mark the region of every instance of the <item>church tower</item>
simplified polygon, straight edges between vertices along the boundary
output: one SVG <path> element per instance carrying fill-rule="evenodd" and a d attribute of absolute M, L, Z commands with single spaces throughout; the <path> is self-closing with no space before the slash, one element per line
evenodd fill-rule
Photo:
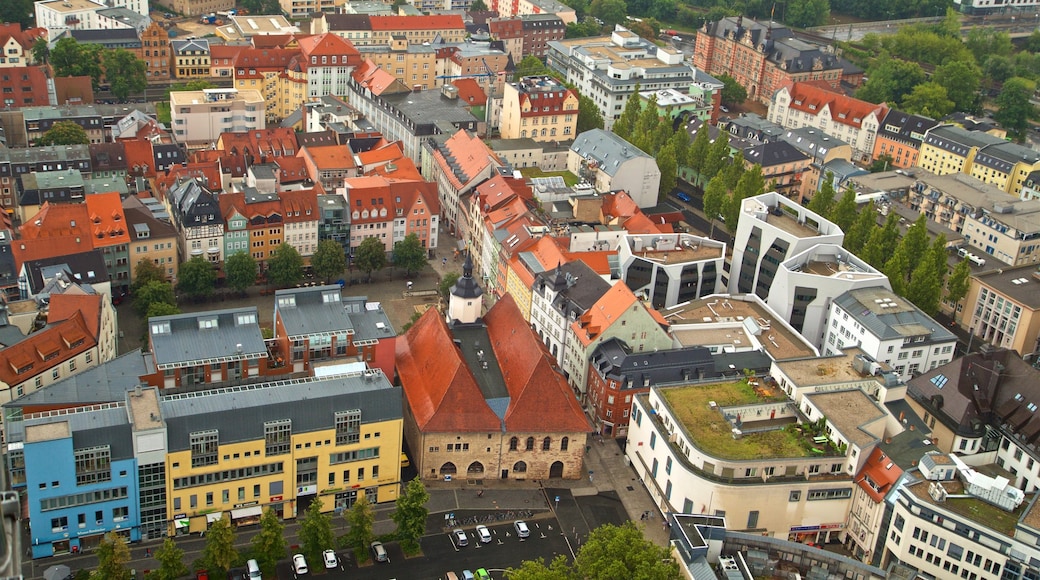
<path fill-rule="evenodd" d="M 482 309 L 482 289 L 473 278 L 473 265 L 471 257 L 467 254 L 463 267 L 463 274 L 451 289 L 448 307 L 447 322 L 471 323 L 476 322 L 480 317 Z"/>

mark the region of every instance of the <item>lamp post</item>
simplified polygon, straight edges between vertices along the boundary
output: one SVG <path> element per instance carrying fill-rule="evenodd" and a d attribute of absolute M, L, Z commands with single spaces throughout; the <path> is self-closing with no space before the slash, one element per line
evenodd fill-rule
<path fill-rule="evenodd" d="M 974 326 L 969 327 L 969 340 L 965 354 L 966 355 L 970 354 L 973 340 L 974 336 Z"/>

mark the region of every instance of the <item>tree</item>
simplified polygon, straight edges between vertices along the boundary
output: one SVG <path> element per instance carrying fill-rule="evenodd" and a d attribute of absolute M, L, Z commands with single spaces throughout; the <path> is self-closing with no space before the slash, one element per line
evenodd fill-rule
<path fill-rule="evenodd" d="M 568 563 L 567 557 L 561 554 L 555 557 L 547 567 L 541 557 L 533 561 L 527 560 L 518 568 L 511 568 L 506 570 L 505 574 L 506 580 L 578 580 L 577 576 Z"/>
<path fill-rule="evenodd" d="M 891 103 L 899 102 L 918 85 L 925 82 L 925 72 L 918 63 L 890 57 L 878 58 L 875 64 L 868 68 L 867 75 L 868 81 L 857 90 L 855 97 L 875 103 L 887 102 Z"/>
<path fill-rule="evenodd" d="M 627 6 L 625 0 L 594 0 L 589 4 L 588 13 L 602 20 L 604 25 L 612 29 L 618 24 L 624 24 L 627 19 Z"/>
<path fill-rule="evenodd" d="M 942 278 L 940 273 L 936 271 L 934 262 L 927 260 L 921 260 L 917 267 L 910 276 L 910 280 L 906 290 L 906 298 L 927 314 L 932 317 L 938 312 L 942 286 Z"/>
<path fill-rule="evenodd" d="M 318 243 L 314 254 L 311 259 L 311 264 L 315 274 L 329 283 L 334 276 L 339 276 L 346 270 L 346 256 L 342 246 L 338 243 L 332 240 L 323 240 Z"/>
<path fill-rule="evenodd" d="M 404 269 L 408 278 L 413 276 L 427 266 L 428 262 L 427 257 L 427 250 L 423 246 L 415 233 L 410 233 L 405 238 L 394 245 L 393 263 L 395 267 Z"/>
<path fill-rule="evenodd" d="M 727 228 L 731 233 L 735 233 L 739 219 L 741 205 L 743 200 L 763 193 L 765 189 L 765 183 L 760 164 L 755 164 L 751 169 L 743 172 L 732 194 L 725 205 L 722 213 L 726 221 Z"/>
<path fill-rule="evenodd" d="M 371 505 L 364 494 L 359 494 L 357 499 L 350 509 L 343 513 L 349 527 L 345 537 L 345 546 L 352 549 L 358 562 L 368 557 L 368 547 L 375 536 L 373 529 L 375 516 Z"/>
<path fill-rule="evenodd" d="M 100 44 L 81 44 L 71 37 L 66 37 L 58 41 L 50 53 L 50 63 L 54 69 L 56 77 L 77 76 L 90 76 L 95 90 L 99 85 L 102 72 L 101 63 L 101 54 L 103 50 Z"/>
<path fill-rule="evenodd" d="M 591 37 L 601 34 L 602 27 L 591 18 L 585 18 L 577 22 L 567 24 L 565 35 L 566 39 Z"/>
<path fill-rule="evenodd" d="M 162 303 L 172 305 L 176 305 L 176 298 L 174 294 L 172 284 L 156 280 L 151 280 L 143 286 L 134 291 L 133 297 L 135 310 L 141 315 L 145 315 L 153 304 L 157 304 Z"/>
<path fill-rule="evenodd" d="M 266 274 L 271 283 L 277 286 L 287 287 L 300 282 L 303 278 L 303 260 L 296 248 L 289 244 L 284 242 L 275 249 L 274 253 L 267 261 L 267 267 Z"/>
<path fill-rule="evenodd" d="M 918 218 L 907 230 L 905 234 L 899 242 L 899 247 L 905 247 L 907 256 L 909 260 L 909 266 L 904 273 L 904 277 L 909 275 L 917 266 L 921 260 L 927 256 L 929 239 L 927 228 L 928 217 L 922 213 Z"/>
<path fill-rule="evenodd" d="M 23 30 L 33 27 L 34 9 L 34 4 L 32 0 L 4 0 L 0 5 L 0 22 L 6 22 L 19 23 Z"/>
<path fill-rule="evenodd" d="M 865 261 L 876 268 L 882 268 L 894 251 L 898 243 L 898 215 L 893 211 L 888 217 L 882 228 L 872 228 L 859 256 Z"/>
<path fill-rule="evenodd" d="M 944 87 L 947 92 L 947 96 L 954 104 L 954 110 L 963 111 L 975 111 L 978 106 L 978 92 L 981 84 L 982 72 L 974 63 L 956 60 L 951 60 L 936 68 L 931 80 Z"/>
<path fill-rule="evenodd" d="M 200 256 L 194 256 L 189 261 L 182 264 L 179 269 L 179 276 L 177 284 L 177 290 L 195 299 L 205 298 L 212 294 L 216 280 L 216 274 L 212 263 Z"/>
<path fill-rule="evenodd" d="M 845 189 L 841 198 L 831 210 L 828 219 L 839 227 L 844 232 L 848 235 L 858 216 L 858 210 L 855 190 L 850 186 Z M 869 206 L 863 211 L 870 211 Z"/>
<path fill-rule="evenodd" d="M 166 282 L 166 275 L 164 269 L 156 264 L 151 259 L 143 258 L 135 265 L 135 278 L 130 288 L 132 295 L 151 282 Z"/>
<path fill-rule="evenodd" d="M 651 135 L 656 132 L 657 128 L 661 123 L 661 118 L 659 114 L 657 97 L 655 92 L 648 100 L 642 109 L 630 135 L 625 139 L 638 148 L 645 151 L 649 150 L 653 151 L 651 144 Z"/>
<path fill-rule="evenodd" d="M 910 271 L 910 260 L 903 245 L 900 245 L 895 252 L 885 263 L 881 269 L 888 278 L 894 293 L 902 296 L 906 294 L 908 278 Z"/>
<path fill-rule="evenodd" d="M 747 98 L 747 90 L 734 78 L 727 74 L 720 74 L 716 78 L 724 84 L 721 93 L 721 98 L 722 102 L 730 104 L 742 104 Z"/>
<path fill-rule="evenodd" d="M 702 175 L 705 181 L 710 180 L 728 164 L 731 158 L 728 133 L 719 130 L 714 141 L 712 141 L 704 161 Z"/>
<path fill-rule="evenodd" d="M 515 81 L 527 76 L 538 76 L 551 74 L 550 70 L 541 59 L 534 55 L 528 55 L 524 57 L 516 68 Z"/>
<path fill-rule="evenodd" d="M 964 43 L 967 48 L 974 56 L 976 62 L 981 62 L 989 55 L 1010 56 L 1014 48 L 1009 33 L 988 26 L 974 27 L 970 30 Z"/>
<path fill-rule="evenodd" d="M 615 121 L 612 127 L 612 131 L 621 138 L 627 140 L 631 137 L 642 112 L 642 104 L 639 92 L 639 84 L 637 83 L 627 100 L 624 108 L 620 116 Z"/>
<path fill-rule="evenodd" d="M 210 574 L 219 577 L 224 576 L 237 560 L 239 556 L 234 544 L 236 535 L 227 516 L 223 515 L 220 519 L 213 522 L 206 533 L 206 542 L 202 552 L 201 560 L 209 570 Z"/>
<path fill-rule="evenodd" d="M 488 11 L 488 7 L 483 0 L 475 0 L 470 4 L 469 11 L 473 12 L 477 12 Z"/>
<path fill-rule="evenodd" d="M 256 261 L 250 253 L 246 251 L 239 251 L 227 257 L 224 265 L 224 269 L 226 277 L 225 281 L 227 286 L 242 294 L 249 287 L 256 283 L 258 271 L 258 266 Z"/>
<path fill-rule="evenodd" d="M 284 527 L 277 515 L 271 508 L 266 508 L 260 520 L 260 531 L 251 539 L 251 544 L 255 557 L 263 575 L 274 576 L 276 563 L 287 554 L 288 545 L 284 536 Z"/>
<path fill-rule="evenodd" d="M 821 182 L 819 190 L 815 193 L 807 206 L 808 209 L 825 218 L 830 214 L 836 202 L 835 198 L 836 194 L 833 184 L 834 177 L 833 172 L 828 171 Z"/>
<path fill-rule="evenodd" d="M 1028 127 L 1028 120 L 1035 116 L 1036 111 L 1030 100 L 1036 88 L 1036 82 L 1020 77 L 1013 77 L 1005 82 L 1002 89 L 994 103 L 1000 108 L 993 116 L 1016 140 L 1023 141 Z"/>
<path fill-rule="evenodd" d="M 860 212 L 850 230 L 846 232 L 843 246 L 852 253 L 858 255 L 863 248 L 872 232 L 877 228 L 877 214 L 872 204 L 868 203 Z"/>
<path fill-rule="evenodd" d="M 363 240 L 356 250 L 354 261 L 356 267 L 370 276 L 373 271 L 379 270 L 386 266 L 387 262 L 385 247 L 381 241 L 374 237 L 370 237 Z"/>
<path fill-rule="evenodd" d="M 450 290 L 456 283 L 460 277 L 460 274 L 456 272 L 451 272 L 444 275 L 439 283 L 438 288 L 439 293 L 446 301 L 450 296 Z"/>
<path fill-rule="evenodd" d="M 886 171 L 893 166 L 893 158 L 889 153 L 884 153 L 875 158 L 875 159 L 868 168 L 871 173 L 877 173 Z"/>
<path fill-rule="evenodd" d="M 678 169 L 677 154 L 674 145 L 669 143 L 659 150 L 657 156 L 657 163 L 660 171 L 659 192 L 658 200 L 664 200 L 667 195 L 674 189 L 677 182 L 677 175 Z"/>
<path fill-rule="evenodd" d="M 629 521 L 620 526 L 604 525 L 592 531 L 585 544 L 580 548 L 574 563 L 574 568 L 582 578 L 639 578 L 643 580 L 668 580 L 680 577 L 678 563 L 671 558 L 667 549 L 658 546 L 647 540 L 633 522 Z"/>
<path fill-rule="evenodd" d="M 179 308 L 174 304 L 163 302 L 154 302 L 149 305 L 145 314 L 146 318 L 150 318 L 162 316 L 168 316 L 180 314 Z"/>
<path fill-rule="evenodd" d="M 34 63 L 38 65 L 47 64 L 50 56 L 50 48 L 46 36 L 39 37 L 33 42 L 31 51 Z"/>
<path fill-rule="evenodd" d="M 1026 42 L 1026 50 L 1033 53 L 1040 52 L 1040 29 L 1036 29 L 1030 35 Z"/>
<path fill-rule="evenodd" d="M 126 567 L 130 560 L 130 551 L 126 541 L 120 536 L 114 532 L 108 532 L 99 543 L 96 553 L 98 565 L 91 575 L 92 580 L 130 580 L 130 572 Z"/>
<path fill-rule="evenodd" d="M 395 511 L 391 513 L 391 518 L 397 525 L 397 533 L 406 552 L 415 552 L 418 548 L 418 541 L 424 534 L 429 510 L 426 506 L 430 496 L 420 477 L 416 477 L 407 483 L 395 503 L 396 507 Z"/>
<path fill-rule="evenodd" d="M 947 292 L 946 299 L 953 304 L 959 303 L 966 295 L 970 285 L 970 281 L 971 271 L 967 261 L 965 260 L 958 263 L 954 269 L 947 282 Z"/>
<path fill-rule="evenodd" d="M 703 122 L 698 129 L 690 147 L 686 150 L 686 155 L 684 163 L 695 175 L 698 180 L 704 164 L 709 148 L 711 144 L 709 130 L 709 123 Z"/>
<path fill-rule="evenodd" d="M 241 0 L 240 5 L 249 10 L 251 14 L 255 15 L 276 14 L 282 14 L 278 0 Z"/>
<path fill-rule="evenodd" d="M 947 88 L 936 82 L 927 82 L 916 86 L 911 93 L 905 96 L 902 102 L 902 109 L 906 112 L 933 118 L 943 118 L 955 109 L 955 104 L 948 96 Z"/>
<path fill-rule="evenodd" d="M 829 0 L 790 0 L 784 12 L 784 22 L 789 25 L 800 28 L 806 28 L 824 24 L 829 20 L 830 12 L 830 5 Z"/>
<path fill-rule="evenodd" d="M 722 215 L 722 211 L 729 193 L 725 181 L 725 175 L 721 173 L 717 173 L 708 183 L 704 190 L 702 201 L 703 205 L 703 210 L 710 223 L 710 227 L 709 238 L 713 235 L 716 219 Z"/>
<path fill-rule="evenodd" d="M 109 83 L 112 94 L 121 100 L 126 100 L 130 94 L 143 93 L 147 85 L 147 66 L 144 61 L 125 49 L 118 48 L 103 53 L 103 62 L 106 78 Z"/>
<path fill-rule="evenodd" d="M 90 144 L 90 140 L 86 132 L 80 125 L 73 121 L 58 121 L 51 126 L 51 128 L 35 141 L 35 145 L 40 146 L 63 145 Z"/>
<path fill-rule="evenodd" d="M 327 549 L 332 549 L 334 545 L 331 514 L 322 513 L 323 503 L 320 496 L 316 496 L 307 509 L 304 518 L 300 523 L 298 538 L 301 544 L 301 553 L 312 562 L 320 562 L 322 558 L 322 552 Z"/>
<path fill-rule="evenodd" d="M 603 129 L 605 126 L 604 119 L 599 108 L 591 98 L 583 94 L 578 93 L 579 112 L 576 121 L 576 133 L 580 134 L 593 129 Z"/>
<path fill-rule="evenodd" d="M 155 551 L 155 557 L 159 564 L 159 568 L 148 577 L 155 580 L 176 580 L 188 574 L 188 567 L 183 563 L 184 554 L 184 550 L 178 548 L 173 538 L 167 537 L 160 548 Z"/>

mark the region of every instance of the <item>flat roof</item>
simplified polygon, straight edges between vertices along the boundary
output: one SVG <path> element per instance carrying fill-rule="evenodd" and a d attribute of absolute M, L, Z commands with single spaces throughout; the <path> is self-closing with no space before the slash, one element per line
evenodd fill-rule
<path fill-rule="evenodd" d="M 94 9 L 107 8 L 104 4 L 99 3 L 88 0 L 50 0 L 52 1 L 38 2 L 38 3 L 49 9 L 64 13 L 69 12 L 76 12 Z"/>
<path fill-rule="evenodd" d="M 887 413 L 859 389 L 854 388 L 847 390 L 805 395 L 823 414 L 829 422 L 837 428 L 841 434 L 848 438 L 849 442 L 862 448 L 872 442 L 880 440 L 884 430 L 884 425 L 879 426 L 877 435 L 867 430 L 867 426 L 885 417 Z"/>
<path fill-rule="evenodd" d="M 819 354 L 801 336 L 784 326 L 779 316 L 757 302 L 717 296 L 710 296 L 659 311 L 672 326 L 672 333 L 683 346 L 694 346 L 702 343 L 704 330 L 721 331 L 725 334 L 732 334 L 731 341 L 737 339 L 739 335 L 747 338 L 744 332 L 743 321 L 748 318 L 754 319 L 762 331 L 757 338 L 770 356 L 775 360 L 815 356 Z M 730 323 L 730 327 L 716 326 L 721 323 Z M 691 325 L 689 329 L 681 328 L 682 325 Z M 750 340 L 746 340 L 745 345 L 750 344 Z M 697 325 L 706 325 L 701 328 Z"/>
<path fill-rule="evenodd" d="M 869 380 L 871 376 L 865 376 L 853 368 L 852 363 L 855 356 L 865 354 L 864 350 L 854 346 L 843 349 L 842 353 L 836 355 L 781 361 L 774 363 L 797 387 L 806 387 Z M 883 370 L 892 370 L 888 365 L 880 363 Z"/>
<path fill-rule="evenodd" d="M 920 501 L 957 514 L 979 525 L 1010 537 L 1014 537 L 1016 525 L 1032 504 L 1032 498 L 1035 494 L 1027 495 L 1027 500 L 1013 511 L 1007 511 L 975 497 L 948 497 L 942 502 L 936 502 L 930 495 L 928 490 L 930 481 L 924 480 L 904 487 Z M 958 479 L 941 482 L 949 496 L 966 494 L 963 483 Z M 974 468 L 981 472 L 998 471 L 1013 481 L 1015 477 L 1008 472 L 1000 469 L 993 465 Z"/>
<path fill-rule="evenodd" d="M 1040 309 L 1040 272 L 1035 264 L 1022 267 L 997 269 L 979 273 L 975 275 L 979 282 L 991 288 L 997 292 L 1026 307 L 1034 309 Z"/>

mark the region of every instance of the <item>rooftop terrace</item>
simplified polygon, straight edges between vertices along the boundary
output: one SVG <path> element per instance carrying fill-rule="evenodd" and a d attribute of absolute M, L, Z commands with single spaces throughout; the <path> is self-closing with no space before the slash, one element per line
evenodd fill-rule
<path fill-rule="evenodd" d="M 745 330 L 744 319 L 752 318 L 761 331 L 756 337 L 768 354 L 775 360 L 816 356 L 817 352 L 798 335 L 782 324 L 774 321 L 775 314 L 758 302 L 712 296 L 660 310 L 661 314 L 673 327 L 673 335 L 685 346 L 704 344 L 722 344 L 718 342 L 705 343 L 706 336 L 701 334 L 710 328 L 713 335 L 720 331 L 731 336 L 724 337 L 736 347 L 746 347 L 752 343 Z M 697 325 L 712 325 L 701 329 Z"/>
<path fill-rule="evenodd" d="M 858 355 L 866 353 L 857 347 L 850 347 L 843 350 L 843 353 L 839 355 L 778 362 L 777 367 L 796 385 L 803 388 L 812 386 L 854 382 L 868 380 L 876 380 L 881 381 L 879 377 L 865 376 L 853 368 L 853 359 Z M 884 372 L 892 369 L 887 365 L 880 363 Z"/>
<path fill-rule="evenodd" d="M 1019 507 L 1012 511 L 1007 511 L 980 499 L 971 497 L 963 498 L 948 497 L 944 502 L 936 502 L 929 494 L 929 481 L 921 481 L 905 488 L 920 500 L 960 515 L 982 526 L 988 527 L 998 532 L 1013 538 L 1016 525 L 1026 512 L 1031 503 L 1032 495 L 1027 496 L 1026 500 Z M 964 486 L 960 480 L 954 480 L 941 482 L 949 496 L 965 494 Z M 996 466 L 986 466 L 986 469 L 976 468 L 980 472 L 986 471 L 990 468 L 997 469 Z M 1007 472 L 1000 470 L 1006 476 L 1014 477 Z"/>

